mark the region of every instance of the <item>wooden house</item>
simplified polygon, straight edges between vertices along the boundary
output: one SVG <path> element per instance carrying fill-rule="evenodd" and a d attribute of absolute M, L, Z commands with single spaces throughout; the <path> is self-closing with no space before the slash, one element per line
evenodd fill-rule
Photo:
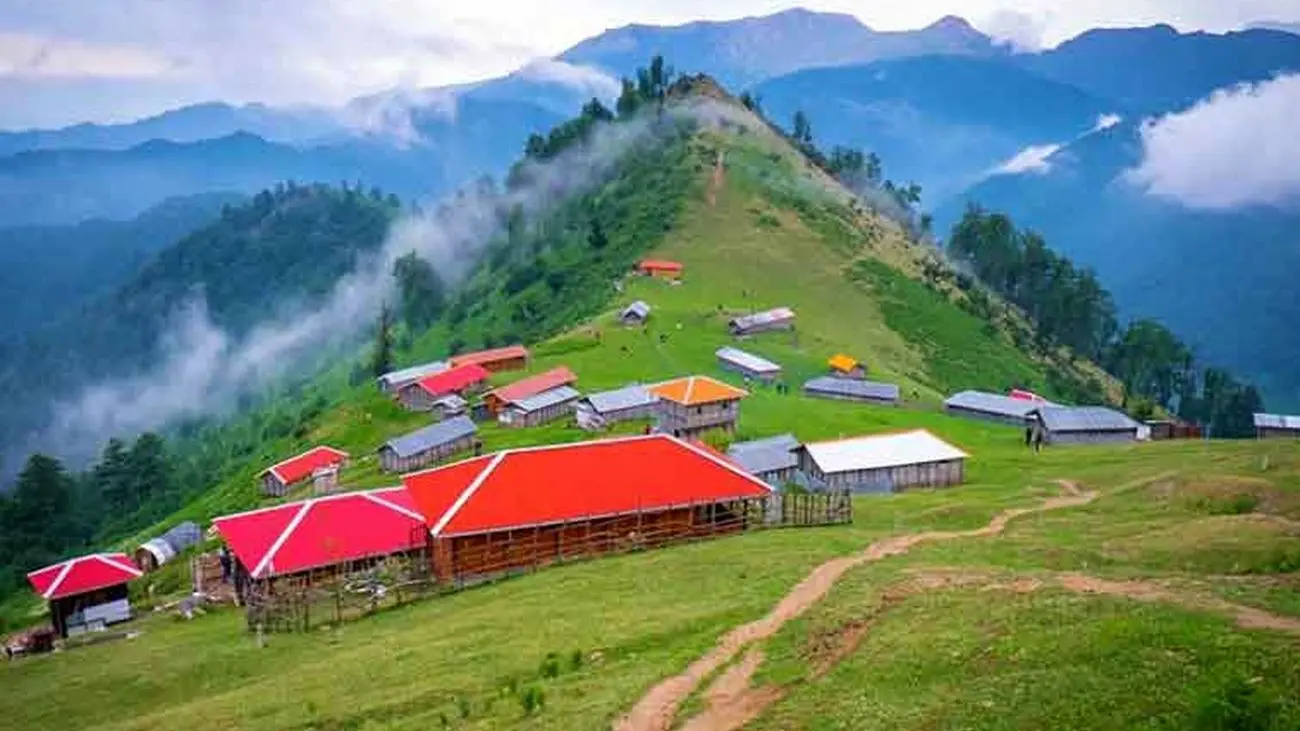
<path fill-rule="evenodd" d="M 715 430 L 734 431 L 738 421 L 740 400 L 748 395 L 747 391 L 705 376 L 689 376 L 668 381 L 648 387 L 649 392 L 659 398 L 659 407 L 657 417 L 658 429 L 678 437 L 694 437 L 706 432 Z"/>
<path fill-rule="evenodd" d="M 490 414 L 498 415 L 509 405 L 518 400 L 531 397 L 561 386 L 572 386 L 577 380 L 577 376 L 564 365 L 545 372 L 524 378 L 486 393 L 483 400 Z"/>
<path fill-rule="evenodd" d="M 760 356 L 732 347 L 723 347 L 715 351 L 715 356 L 723 369 L 742 374 L 747 378 L 769 382 L 776 380 L 782 373 L 781 366 Z"/>
<path fill-rule="evenodd" d="M 796 480 L 798 468 L 798 450 L 801 444 L 791 433 L 777 436 L 731 444 L 726 455 L 748 472 L 776 489 Z"/>
<path fill-rule="evenodd" d="M 109 625 L 131 619 L 132 614 L 128 596 L 128 583 L 144 574 L 133 564 L 131 558 L 121 553 L 87 555 L 71 559 L 27 573 L 27 578 L 35 592 L 48 602 L 51 621 L 56 633 L 63 637 L 102 629 Z"/>
<path fill-rule="evenodd" d="M 779 307 L 773 309 L 731 319 L 728 324 L 729 332 L 735 336 L 742 336 L 771 331 L 790 330 L 794 328 L 795 314 L 790 307 Z"/>
<path fill-rule="evenodd" d="M 914 487 L 939 487 L 960 484 L 964 478 L 964 462 L 968 455 L 925 430 L 912 431 L 806 444 L 799 451 L 799 465 L 810 485 L 817 489 L 841 490 L 846 489 L 861 493 L 882 493 L 895 492 Z"/>
<path fill-rule="evenodd" d="M 518 428 L 536 426 L 566 417 L 574 412 L 582 396 L 580 392 L 568 385 L 562 385 L 534 395 L 510 401 L 498 414 L 498 422 L 504 426 Z"/>
<path fill-rule="evenodd" d="M 379 448 L 378 457 L 381 469 L 388 472 L 404 472 L 426 467 L 444 460 L 456 454 L 475 448 L 477 427 L 469 417 L 461 415 L 451 418 L 420 429 L 416 431 L 390 440 Z"/>
<path fill-rule="evenodd" d="M 1257 413 L 1253 415 L 1257 439 L 1300 439 L 1300 416 L 1284 415 L 1261 413 Z"/>
<path fill-rule="evenodd" d="M 988 421 L 1022 427 L 1030 426 L 1035 420 L 1034 412 L 1043 405 L 1041 403 L 1013 398 L 999 394 L 975 391 L 963 391 L 948 398 L 944 403 L 945 411 L 951 415 Z"/>
<path fill-rule="evenodd" d="M 866 367 L 861 362 L 846 354 L 841 353 L 833 356 L 827 361 L 827 365 L 831 374 L 837 376 L 851 378 L 865 378 L 866 374 Z"/>
<path fill-rule="evenodd" d="M 685 270 L 681 263 L 674 261 L 647 259 L 638 263 L 637 272 L 641 275 L 675 280 L 680 278 Z"/>
<path fill-rule="evenodd" d="M 588 430 L 599 430 L 620 422 L 642 419 L 654 419 L 659 400 L 642 385 L 631 385 L 624 388 L 587 395 L 578 402 L 576 409 L 577 425 Z"/>
<path fill-rule="evenodd" d="M 292 487 L 309 479 L 318 468 L 329 466 L 346 466 L 349 458 L 348 453 L 328 446 L 318 446 L 306 452 L 276 464 L 262 472 L 259 477 L 264 495 L 278 497 L 286 495 Z"/>
<path fill-rule="evenodd" d="M 384 393 L 395 394 L 404 386 L 415 381 L 438 372 L 445 370 L 449 367 L 447 363 L 442 361 L 435 361 L 386 373 L 377 379 L 379 390 Z"/>
<path fill-rule="evenodd" d="M 1053 444 L 1092 444 L 1134 442 L 1138 440 L 1141 425 L 1127 415 L 1109 408 L 1096 406 L 1077 407 L 1057 406 L 1039 406 L 1035 413 L 1038 422 L 1032 427 L 1040 432 L 1044 443 Z"/>
<path fill-rule="evenodd" d="M 467 363 L 425 377 L 403 386 L 398 393 L 398 401 L 406 410 L 426 412 L 434 410 L 445 397 L 452 396 L 464 396 L 479 392 L 485 385 L 490 375 L 487 369 L 476 363 Z M 438 410 L 445 411 L 447 406 L 443 404 Z"/>
<path fill-rule="evenodd" d="M 634 326 L 642 326 L 646 324 L 650 315 L 651 307 L 645 302 L 641 300 L 637 300 L 629 305 L 621 311 L 618 318 L 621 324 L 631 327 Z"/>
<path fill-rule="evenodd" d="M 900 388 L 895 384 L 888 384 L 837 376 L 825 376 L 808 380 L 802 388 L 807 396 L 818 398 L 852 401 L 882 405 L 897 405 L 900 400 Z"/>
<path fill-rule="evenodd" d="M 462 354 L 450 358 L 449 363 L 453 367 L 476 364 L 493 373 L 505 371 L 520 370 L 527 368 L 530 361 L 530 353 L 523 345 L 513 345 L 504 347 Z"/>

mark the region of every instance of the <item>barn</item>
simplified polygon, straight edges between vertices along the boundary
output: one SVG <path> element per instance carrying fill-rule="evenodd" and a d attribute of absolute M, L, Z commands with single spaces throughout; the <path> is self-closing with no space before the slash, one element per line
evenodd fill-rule
<path fill-rule="evenodd" d="M 729 321 L 728 326 L 729 331 L 732 335 L 739 336 L 749 335 L 768 331 L 789 330 L 794 328 L 795 313 L 790 307 L 779 307 L 773 309 L 736 318 Z"/>
<path fill-rule="evenodd" d="M 1023 427 L 1030 425 L 1035 419 L 1034 412 L 1041 407 L 1042 403 L 991 393 L 975 391 L 963 391 L 948 398 L 944 403 L 945 411 L 951 415 Z"/>
<path fill-rule="evenodd" d="M 566 417 L 574 412 L 582 394 L 569 385 L 562 385 L 534 395 L 513 400 L 498 413 L 498 422 L 504 426 L 517 428 L 537 426 Z"/>
<path fill-rule="evenodd" d="M 808 380 L 803 387 L 805 394 L 811 397 L 852 401 L 882 405 L 896 405 L 900 399 L 900 388 L 896 385 L 836 376 L 824 376 Z"/>
<path fill-rule="evenodd" d="M 438 410 L 438 402 L 449 395 L 461 396 L 475 392 L 485 384 L 490 375 L 487 369 L 475 362 L 458 366 L 421 378 L 402 387 L 398 392 L 398 400 L 406 410 L 426 412 Z"/>
<path fill-rule="evenodd" d="M 472 352 L 454 356 L 449 360 L 452 367 L 476 364 L 493 373 L 505 371 L 526 369 L 530 360 L 530 353 L 523 345 L 514 345 L 504 347 Z"/>
<path fill-rule="evenodd" d="M 403 386 L 427 376 L 445 370 L 449 367 L 445 361 L 435 361 L 386 373 L 377 379 L 378 386 L 381 392 L 388 393 L 395 393 Z"/>
<path fill-rule="evenodd" d="M 842 377 L 855 378 L 864 378 L 866 375 L 866 367 L 858 360 L 846 354 L 841 353 L 833 356 L 827 361 L 827 366 L 831 374 Z"/>
<path fill-rule="evenodd" d="M 134 564 L 144 572 L 151 572 L 172 559 L 187 548 L 202 541 L 202 531 L 198 525 L 189 521 L 185 521 L 172 528 L 159 537 L 149 540 L 137 548 L 134 553 Z"/>
<path fill-rule="evenodd" d="M 1038 423 L 1034 428 L 1042 433 L 1043 442 L 1050 444 L 1091 444 L 1132 442 L 1137 441 L 1141 425 L 1127 415 L 1109 408 L 1096 406 L 1076 407 L 1040 405 L 1036 412 Z"/>
<path fill-rule="evenodd" d="M 63 637 L 101 629 L 108 625 L 128 620 L 132 617 L 128 596 L 128 582 L 143 575 L 129 557 L 121 553 L 101 553 L 74 558 L 30 572 L 26 577 L 36 593 L 48 602 L 52 625 L 57 633 Z"/>
<path fill-rule="evenodd" d="M 777 489 L 795 480 L 798 469 L 798 458 L 797 451 L 801 444 L 792 434 L 788 434 L 732 444 L 727 451 L 727 456 L 752 475 Z"/>
<path fill-rule="evenodd" d="M 577 423 L 582 428 L 590 430 L 599 430 L 619 422 L 641 419 L 652 419 L 656 413 L 658 399 L 642 385 L 636 384 L 619 389 L 589 394 L 579 401 L 576 408 Z"/>
<path fill-rule="evenodd" d="M 619 322 L 626 326 L 641 326 L 646 324 L 650 315 L 651 309 L 650 305 L 641 300 L 637 300 L 629 305 L 620 312 L 619 317 Z"/>
<path fill-rule="evenodd" d="M 431 531 L 433 573 L 443 581 L 463 581 L 564 560 L 638 547 L 653 547 L 686 539 L 743 530 L 747 504 L 770 495 L 768 486 L 707 449 L 666 435 L 658 434 L 509 450 L 405 476 L 403 480 Z"/>
<path fill-rule="evenodd" d="M 372 491 L 343 493 L 215 518 L 214 527 L 236 558 L 236 585 L 242 597 L 250 582 L 343 567 L 425 548 L 424 521 L 404 487 L 391 487 Z"/>
<path fill-rule="evenodd" d="M 781 366 L 757 355 L 732 347 L 723 347 L 714 352 L 720 365 L 723 369 L 742 374 L 748 378 L 765 381 L 772 381 L 779 377 L 782 371 Z"/>
<path fill-rule="evenodd" d="M 381 469 L 388 472 L 404 472 L 429 466 L 460 452 L 475 448 L 477 427 L 468 416 L 460 415 L 425 427 L 411 433 L 390 440 L 379 448 L 378 457 Z"/>
<path fill-rule="evenodd" d="M 1254 422 L 1257 438 L 1262 439 L 1295 439 L 1300 438 L 1300 416 L 1284 415 L 1261 413 L 1255 413 Z"/>
<path fill-rule="evenodd" d="M 262 472 L 259 477 L 262 484 L 263 495 L 279 497 L 286 495 L 292 486 L 310 479 L 317 470 L 324 467 L 339 466 L 346 466 L 349 456 L 347 452 L 326 446 L 319 446 L 301 454 L 276 464 Z"/>
<path fill-rule="evenodd" d="M 740 400 L 748 395 L 747 391 L 705 376 L 688 376 L 649 386 L 648 391 L 660 400 L 657 418 L 659 429 L 678 437 L 693 437 L 712 430 L 734 431 L 738 421 Z"/>
<path fill-rule="evenodd" d="M 640 275 L 672 279 L 680 279 L 685 269 L 680 262 L 664 260 L 646 259 L 638 263 L 637 270 Z"/>
<path fill-rule="evenodd" d="M 960 484 L 964 478 L 964 461 L 969 455 L 925 430 L 867 436 L 842 440 L 805 444 L 799 451 L 800 469 L 814 488 L 835 490 L 848 489 L 862 493 L 881 493 L 896 492 L 913 487 L 938 487 Z"/>
<path fill-rule="evenodd" d="M 562 386 L 572 386 L 577 380 L 577 376 L 564 365 L 520 380 L 485 393 L 484 401 L 490 414 L 498 415 L 509 405 L 521 399 L 525 399 Z"/>

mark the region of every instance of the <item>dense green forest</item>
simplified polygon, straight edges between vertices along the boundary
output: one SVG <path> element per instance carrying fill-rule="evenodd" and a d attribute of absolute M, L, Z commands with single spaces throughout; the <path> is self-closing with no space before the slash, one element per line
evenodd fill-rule
<path fill-rule="evenodd" d="M 1052 251 L 1040 234 L 1017 227 L 1007 215 L 971 206 L 953 229 L 947 245 L 951 257 L 970 266 L 975 278 L 1021 309 L 1035 326 L 1040 348 L 1064 345 L 1102 365 L 1125 385 L 1125 406 L 1138 417 L 1148 416 L 1155 404 L 1186 420 L 1209 426 L 1214 437 L 1253 437 L 1253 414 L 1264 407 L 1256 387 L 1243 383 L 1224 370 L 1198 364 L 1194 353 L 1166 327 L 1152 319 L 1137 319 L 1120 327 L 1112 297 L 1090 269 L 1075 266 L 1070 260 Z"/>

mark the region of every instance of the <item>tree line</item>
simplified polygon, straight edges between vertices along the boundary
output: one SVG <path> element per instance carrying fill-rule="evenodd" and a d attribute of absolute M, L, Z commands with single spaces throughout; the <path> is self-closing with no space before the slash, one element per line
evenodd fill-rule
<path fill-rule="evenodd" d="M 1124 406 L 1137 417 L 1149 417 L 1157 405 L 1185 420 L 1208 426 L 1215 437 L 1253 437 L 1253 414 L 1264 409 L 1258 389 L 1221 369 L 1198 364 L 1192 349 L 1158 321 L 1138 318 L 1121 326 L 1112 297 L 1089 268 L 1075 266 L 1069 259 L 1053 251 L 1038 233 L 1017 227 L 1009 216 L 970 205 L 953 229 L 947 243 L 948 254 L 991 290 L 1021 309 L 1033 325 L 1040 349 L 1065 346 L 1101 365 L 1125 386 Z"/>

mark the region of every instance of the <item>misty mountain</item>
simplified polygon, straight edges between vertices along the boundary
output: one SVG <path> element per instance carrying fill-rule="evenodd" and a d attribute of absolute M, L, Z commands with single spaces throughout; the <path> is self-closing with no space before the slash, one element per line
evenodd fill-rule
<path fill-rule="evenodd" d="M 1095 97 L 1075 87 L 1031 74 L 1008 60 L 957 56 L 929 56 L 881 61 L 872 64 L 811 69 L 768 80 L 755 88 L 766 114 L 787 125 L 795 112 L 802 109 L 810 118 L 814 137 L 824 146 L 841 145 L 870 150 L 882 156 L 889 177 L 920 182 L 929 201 L 949 195 L 978 180 L 1026 147 L 1067 141 L 1093 129 L 1101 116 L 1121 111 L 1112 102 Z"/>
<path fill-rule="evenodd" d="M 674 27 L 631 25 L 608 31 L 578 44 L 558 56 L 561 61 L 594 66 L 615 75 L 629 75 L 650 56 L 661 53 L 678 71 L 708 73 L 730 89 L 739 90 L 766 79 L 806 68 L 865 63 L 881 59 L 933 54 L 992 56 L 1005 54 L 1005 50 L 960 18 L 947 17 L 921 30 L 892 32 L 874 31 L 850 15 L 794 9 L 772 15 L 727 21 L 696 22 Z"/>
<path fill-rule="evenodd" d="M 1256 29 L 1222 34 L 1203 33 L 1180 33 L 1166 24 L 1143 28 L 1091 30 L 1048 51 L 1014 57 L 1026 69 L 1050 79 L 1075 86 L 1095 96 L 1108 99 L 1140 113 L 1152 114 L 1182 109 L 1216 90 L 1237 84 L 1267 80 L 1281 71 L 1300 69 L 1300 36 L 1277 30 Z"/>
<path fill-rule="evenodd" d="M 1084 138 L 1047 157 L 1047 171 L 992 176 L 945 205 L 936 214 L 939 230 L 946 231 L 969 201 L 1009 213 L 1020 224 L 1041 232 L 1051 247 L 1096 270 L 1103 284 L 1112 291 L 1122 315 L 1158 318 L 1196 349 L 1203 361 L 1223 365 L 1259 383 L 1271 408 L 1300 409 L 1300 374 L 1294 366 L 1300 356 L 1300 336 L 1293 325 L 1300 316 L 1300 301 L 1295 296 L 1294 272 L 1300 271 L 1300 210 L 1282 210 L 1258 206 L 1225 211 L 1190 210 L 1178 203 L 1157 198 L 1129 184 L 1122 174 L 1140 163 L 1142 148 L 1136 123 L 1126 123 Z"/>
<path fill-rule="evenodd" d="M 129 221 L 92 220 L 69 226 L 0 228 L 0 336 L 2 340 L 39 328 L 42 323 L 58 319 L 112 289 L 134 273 L 151 256 L 196 229 L 216 219 L 224 205 L 237 203 L 243 196 L 226 193 L 210 193 L 165 200 Z"/>

